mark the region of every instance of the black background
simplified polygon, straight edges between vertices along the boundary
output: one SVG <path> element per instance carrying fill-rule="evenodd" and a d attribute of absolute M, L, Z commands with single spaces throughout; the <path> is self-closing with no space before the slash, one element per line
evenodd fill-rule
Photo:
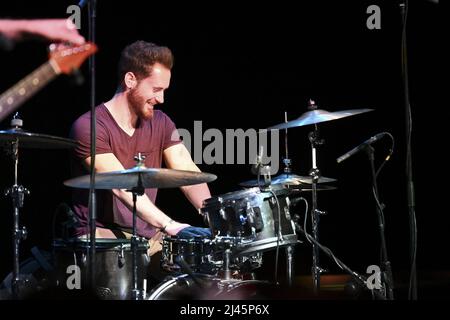
<path fill-rule="evenodd" d="M 389 131 L 395 138 L 394 154 L 379 176 L 379 192 L 385 208 L 387 246 L 394 273 L 399 280 L 409 275 L 409 221 L 406 194 L 405 155 L 405 110 L 402 97 L 401 60 L 401 19 L 398 1 L 303 1 L 294 5 L 277 1 L 266 4 L 229 2 L 187 4 L 131 1 L 98 1 L 97 36 L 97 102 L 107 101 L 113 95 L 116 85 L 116 65 L 120 52 L 125 45 L 140 39 L 169 46 L 175 54 L 175 65 L 165 103 L 159 107 L 171 117 L 179 128 L 193 129 L 194 120 L 203 120 L 203 129 L 263 128 L 283 122 L 285 110 L 291 120 L 305 113 L 308 99 L 313 98 L 322 110 L 333 111 L 360 108 L 372 108 L 376 111 L 318 125 L 326 144 L 318 149 L 318 164 L 323 176 L 337 178 L 337 190 L 319 192 L 319 208 L 328 212 L 320 221 L 320 240 L 351 268 L 364 274 L 368 265 L 379 264 L 379 234 L 374 200 L 371 195 L 370 169 L 367 157 L 363 152 L 338 165 L 334 159 L 378 132 Z M 425 1 L 410 1 L 408 39 L 410 93 L 413 123 L 413 169 L 416 192 L 419 279 L 429 271 L 446 271 L 450 266 L 447 245 L 447 211 L 444 205 L 446 193 L 439 183 L 445 182 L 444 145 L 439 140 L 437 121 L 444 111 L 438 70 L 441 65 L 439 49 L 438 5 Z M 20 249 L 23 258 L 30 256 L 29 249 L 34 245 L 46 250 L 50 247 L 52 215 L 60 202 L 69 201 L 70 190 L 61 183 L 69 177 L 68 155 L 65 151 L 23 150 L 20 157 L 19 182 L 31 191 L 21 212 L 21 222 L 28 228 L 29 236 Z M 67 137 L 71 122 L 89 109 L 88 69 L 86 62 L 81 69 L 87 81 L 81 86 L 76 86 L 71 78 L 60 76 L 19 109 L 27 131 Z M 34 40 L 18 44 L 11 52 L 2 52 L 0 86 L 4 91 L 47 60 L 46 43 Z M 67 17 L 66 9 L 73 1 L 17 1 L 2 5 L 1 16 L 15 18 L 52 18 Z M 201 170 L 216 174 L 219 178 L 210 185 L 212 195 L 218 195 L 239 189 L 238 182 L 253 178 L 248 165 L 201 165 Z M 12 211 L 10 199 L 2 196 L 0 200 L 0 277 L 6 276 L 12 270 L 12 248 L 11 243 Z M 289 129 L 290 153 L 295 174 L 307 175 L 311 166 L 311 153 L 307 136 L 312 126 Z M 178 190 L 160 190 L 157 203 L 170 216 L 198 226 L 202 223 L 191 206 Z M 311 249 L 306 243 L 296 247 L 296 271 L 298 275 L 308 274 L 311 266 Z M 13 184 L 13 164 L 4 152 L 0 156 L 0 189 L 5 189 Z M 368 30 L 366 8 L 373 3 L 381 7 L 381 30 Z M 389 150 L 389 140 L 385 139 L 375 145 L 377 166 Z M 82 11 L 81 34 L 88 36 L 87 11 L 85 7 Z M 322 265 L 332 273 L 341 272 L 328 258 L 322 257 Z M 8 128 L 9 118 L 0 123 L 2 129 Z M 264 265 L 274 264 L 270 254 Z"/>

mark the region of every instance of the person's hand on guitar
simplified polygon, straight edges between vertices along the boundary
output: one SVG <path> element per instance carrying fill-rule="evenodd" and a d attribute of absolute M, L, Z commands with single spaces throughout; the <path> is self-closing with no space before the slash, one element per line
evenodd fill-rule
<path fill-rule="evenodd" d="M 0 19 L 0 34 L 1 34 L 8 39 L 17 41 L 29 36 L 48 39 L 48 40 L 56 42 L 67 42 L 79 45 L 86 43 L 84 37 L 80 35 L 74 23 L 68 19 L 47 19 L 25 20 Z"/>

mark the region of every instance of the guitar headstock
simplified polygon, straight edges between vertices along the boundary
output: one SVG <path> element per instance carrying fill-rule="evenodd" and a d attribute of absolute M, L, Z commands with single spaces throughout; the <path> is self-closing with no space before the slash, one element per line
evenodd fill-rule
<path fill-rule="evenodd" d="M 78 69 L 87 58 L 98 50 L 96 45 L 90 42 L 80 45 L 71 46 L 61 45 L 56 45 L 54 44 L 50 46 L 50 58 L 58 67 L 61 73 L 70 74 L 74 69 Z"/>

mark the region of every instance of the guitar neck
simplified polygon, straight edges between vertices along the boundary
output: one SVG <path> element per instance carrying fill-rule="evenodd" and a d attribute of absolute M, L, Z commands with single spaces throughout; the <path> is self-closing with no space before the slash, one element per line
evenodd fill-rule
<path fill-rule="evenodd" d="M 58 67 L 53 65 L 51 60 L 50 60 L 38 68 L 4 93 L 0 97 L 0 121 L 1 121 L 18 107 L 52 80 L 60 73 Z"/>

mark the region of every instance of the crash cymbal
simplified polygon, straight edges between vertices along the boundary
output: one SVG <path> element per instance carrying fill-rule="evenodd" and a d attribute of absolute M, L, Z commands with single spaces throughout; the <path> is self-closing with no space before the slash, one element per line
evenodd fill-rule
<path fill-rule="evenodd" d="M 339 119 L 346 117 L 351 116 L 362 113 L 373 111 L 373 109 L 356 109 L 339 111 L 333 112 L 329 112 L 325 110 L 315 109 L 306 112 L 298 118 L 292 121 L 286 122 L 267 128 L 268 130 L 272 130 L 285 129 L 302 126 L 328 121 Z"/>
<path fill-rule="evenodd" d="M 19 128 L 7 129 L 9 130 L 0 131 L 0 143 L 6 144 L 11 143 L 18 140 L 19 144 L 19 148 L 47 149 L 64 149 L 71 148 L 76 146 L 76 141 L 64 138 L 49 135 L 27 132 Z"/>
<path fill-rule="evenodd" d="M 271 179 L 271 184 L 282 184 L 292 186 L 304 185 L 308 185 L 312 184 L 312 178 L 309 176 L 301 176 L 294 174 L 282 174 Z M 257 179 L 241 182 L 239 185 L 243 187 L 255 187 L 259 185 Z M 335 182 L 336 179 L 324 177 L 320 177 L 317 183 L 326 183 Z"/>
<path fill-rule="evenodd" d="M 172 188 L 211 182 L 217 179 L 216 175 L 207 173 L 179 170 L 156 168 L 148 168 L 141 166 L 137 166 L 130 169 L 118 171 L 99 173 L 95 175 L 95 189 L 130 189 L 138 186 L 138 181 L 140 177 L 143 188 Z M 64 181 L 64 185 L 71 187 L 88 189 L 90 186 L 90 176 L 86 175 Z"/>

